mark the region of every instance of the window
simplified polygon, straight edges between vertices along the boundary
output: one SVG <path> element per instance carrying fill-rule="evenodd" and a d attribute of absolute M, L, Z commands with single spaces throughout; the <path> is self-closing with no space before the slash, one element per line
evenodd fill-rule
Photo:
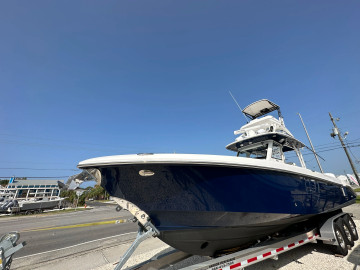
<path fill-rule="evenodd" d="M 241 151 L 238 156 L 241 156 L 246 155 L 246 157 L 254 158 L 259 159 L 265 159 L 266 157 L 267 147 L 267 143 L 255 143 L 257 144 L 247 146 L 245 150 L 246 151 Z"/>
<path fill-rule="evenodd" d="M 282 160 L 282 150 L 280 146 L 274 143 L 272 149 L 272 158 L 280 160 Z"/>

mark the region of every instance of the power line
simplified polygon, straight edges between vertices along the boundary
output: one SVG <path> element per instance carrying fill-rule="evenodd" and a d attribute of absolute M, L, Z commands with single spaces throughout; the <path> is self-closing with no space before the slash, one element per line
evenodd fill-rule
<path fill-rule="evenodd" d="M 30 145 L 33 146 L 47 146 L 54 147 L 52 146 L 61 147 L 78 148 L 78 149 L 98 151 L 107 151 L 115 149 L 113 146 L 108 146 L 100 144 L 74 141 L 54 139 L 29 136 L 25 136 L 14 134 L 0 133 L 0 135 L 10 136 L 12 138 L 1 138 L 1 143 L 10 144 Z M 126 150 L 132 149 L 137 146 L 130 146 L 118 146 L 122 149 L 128 149 Z M 42 142 L 32 142 L 21 140 L 22 138 L 33 140 L 39 140 Z M 49 141 L 44 143 L 41 141 Z M 15 139 L 12 137 L 17 137 Z M 75 144 L 75 146 L 72 145 Z"/>
<path fill-rule="evenodd" d="M 354 165 L 350 156 L 348 152 L 348 150 L 343 140 L 341 133 L 338 128 L 333 117 L 329 111 L 329 113 L 330 119 L 333 124 L 334 128 L 333 129 L 333 133 L 332 131 L 331 135 L 334 139 L 336 135 L 340 141 L 341 144 L 344 150 L 354 174 L 357 181 L 360 181 L 360 176 L 359 178 L 358 173 L 355 166 Z"/>
<path fill-rule="evenodd" d="M 325 149 L 330 148 L 336 145 L 339 145 L 338 142 L 334 142 L 332 143 L 327 144 L 329 145 L 317 146 L 315 147 L 318 149 Z M 354 144 L 358 143 L 357 140 L 353 140 L 348 142 L 350 144 Z"/>
<path fill-rule="evenodd" d="M 334 145 L 325 146 L 321 147 L 317 147 L 318 149 L 323 150 L 331 149 L 335 147 L 338 147 L 339 145 L 338 143 L 334 143 Z M 350 142 L 348 143 L 350 147 L 358 145 L 359 142 Z M 305 148 L 304 150 L 309 150 Z"/>
<path fill-rule="evenodd" d="M 350 152 L 354 158 L 356 163 L 358 163 L 359 165 L 360 162 L 353 153 L 350 148 L 349 144 L 345 138 L 345 142 L 347 146 L 348 147 Z"/>
<path fill-rule="evenodd" d="M 334 142 L 328 143 L 323 144 L 315 145 L 315 147 L 319 147 L 327 145 L 336 144 L 338 143 L 335 141 Z M 350 141 L 348 142 L 350 143 L 355 142 L 360 140 L 360 138 L 356 138 L 358 139 L 354 139 Z"/>
<path fill-rule="evenodd" d="M 341 146 L 336 146 L 338 147 L 328 148 L 330 149 L 324 149 L 319 151 L 315 151 L 318 153 L 321 152 L 325 152 L 335 150 L 340 149 L 343 147 Z M 349 148 L 356 147 L 360 147 L 360 144 L 356 144 L 358 145 L 352 145 L 348 146 Z M 297 156 L 295 155 L 289 155 L 288 157 L 290 158 L 295 157 Z M 312 153 L 305 153 L 302 155 L 310 155 L 314 153 Z"/>

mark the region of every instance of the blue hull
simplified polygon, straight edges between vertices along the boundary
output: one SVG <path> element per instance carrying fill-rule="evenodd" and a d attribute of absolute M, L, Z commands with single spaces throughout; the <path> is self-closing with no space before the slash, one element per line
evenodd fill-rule
<path fill-rule="evenodd" d="M 350 188 L 321 180 L 298 175 L 275 171 L 246 168 L 219 166 L 195 165 L 146 164 L 100 167 L 102 178 L 102 186 L 108 191 L 110 195 L 122 198 L 133 203 L 148 214 L 161 234 L 159 238 L 173 247 L 192 254 L 212 255 L 217 251 L 243 245 L 284 229 L 295 223 L 310 219 L 318 215 L 336 211 L 347 205 L 354 203 L 356 196 Z M 151 176 L 143 176 L 139 175 L 139 170 L 151 170 L 155 174 Z"/>

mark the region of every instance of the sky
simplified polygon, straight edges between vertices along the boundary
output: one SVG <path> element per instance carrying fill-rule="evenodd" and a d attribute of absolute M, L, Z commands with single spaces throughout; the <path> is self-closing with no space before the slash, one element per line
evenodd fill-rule
<path fill-rule="evenodd" d="M 325 161 L 321 161 L 325 171 L 337 174 L 350 173 L 351 168 L 338 139 L 333 139 L 329 135 L 333 127 L 328 112 L 341 119 L 336 123 L 343 132 L 348 131 L 347 141 L 351 146 L 351 156 L 360 172 L 360 127 L 359 123 L 360 79 L 360 30 L 359 1 L 194 1 L 33 1 L 1 1 L 0 7 L 0 177 L 50 177 L 64 179 L 78 172 L 77 165 L 80 161 L 99 156 L 141 153 L 179 153 L 235 155 L 224 147 L 236 139 L 233 132 L 245 124 L 245 119 L 230 96 L 230 90 L 242 108 L 259 99 L 269 99 L 280 106 L 287 127 L 296 138 L 309 145 L 307 138 L 297 113 L 301 113 L 313 143 Z M 308 168 L 318 170 L 314 157 L 303 152 Z"/>

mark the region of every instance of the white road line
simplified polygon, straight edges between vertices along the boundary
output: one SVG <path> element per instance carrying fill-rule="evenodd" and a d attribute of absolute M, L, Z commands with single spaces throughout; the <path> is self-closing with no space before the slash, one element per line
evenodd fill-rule
<path fill-rule="evenodd" d="M 113 236 L 111 236 L 94 240 L 89 241 L 74 245 L 62 248 L 52 250 L 38 253 L 25 256 L 12 259 L 14 260 L 12 261 L 22 259 L 29 257 L 35 256 L 48 253 L 62 250 L 75 247 L 78 246 L 91 243 L 94 242 L 108 239 L 121 236 L 132 234 L 136 234 L 138 232 L 129 232 L 131 233 L 126 233 Z"/>

